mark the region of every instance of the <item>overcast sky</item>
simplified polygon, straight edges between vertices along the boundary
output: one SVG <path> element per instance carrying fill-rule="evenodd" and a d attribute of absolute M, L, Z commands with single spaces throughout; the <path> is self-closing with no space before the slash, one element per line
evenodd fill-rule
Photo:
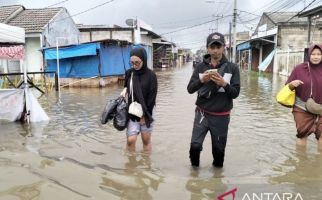
<path fill-rule="evenodd" d="M 153 31 L 169 40 L 177 43 L 182 47 L 197 49 L 204 45 L 207 35 L 217 29 L 216 19 L 218 18 L 218 26 L 219 32 L 228 33 L 229 29 L 229 24 L 232 20 L 233 8 L 233 0 L 45 0 L 0 0 L 1 5 L 15 4 L 24 5 L 27 9 L 36 8 L 40 8 L 49 6 L 54 7 L 65 7 L 69 11 L 70 15 L 75 15 L 73 18 L 76 23 L 91 25 L 114 25 L 126 26 L 125 19 L 138 17 L 153 26 Z M 315 7 L 322 4 L 320 0 L 237 0 L 238 17 L 237 22 L 238 22 L 237 31 L 252 31 L 256 26 L 262 12 L 291 11 L 296 11 L 298 12 L 313 1 L 313 3 L 309 8 Z M 185 30 L 178 31 L 180 28 Z"/>

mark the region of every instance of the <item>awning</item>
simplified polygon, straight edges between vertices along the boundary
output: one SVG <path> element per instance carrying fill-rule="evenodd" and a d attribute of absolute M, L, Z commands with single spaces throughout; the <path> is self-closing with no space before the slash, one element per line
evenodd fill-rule
<path fill-rule="evenodd" d="M 246 50 L 251 48 L 250 41 L 246 41 L 248 42 L 245 42 L 241 44 L 237 45 L 237 51 L 239 51 Z"/>
<path fill-rule="evenodd" d="M 3 59 L 23 59 L 24 57 L 25 52 L 24 51 L 24 47 L 22 45 L 19 45 L 15 46 L 0 46 L 0 58 Z"/>
<path fill-rule="evenodd" d="M 25 43 L 25 30 L 22 28 L 14 26 L 11 26 L 6 24 L 0 23 L 0 43 L 16 43 L 21 44 Z"/>
<path fill-rule="evenodd" d="M 265 71 L 271 62 L 276 52 L 276 47 L 265 59 L 262 63 L 261 62 L 258 68 L 259 68 L 259 71 Z"/>
<path fill-rule="evenodd" d="M 97 51 L 96 50 L 100 48 L 100 47 L 99 43 L 87 43 L 89 44 L 72 45 L 74 46 L 64 47 L 59 47 L 58 49 L 59 59 L 70 58 L 74 57 L 87 56 L 97 55 Z M 45 59 L 48 60 L 53 59 L 57 59 L 57 49 L 55 48 L 51 48 L 49 49 L 44 49 L 45 55 Z"/>

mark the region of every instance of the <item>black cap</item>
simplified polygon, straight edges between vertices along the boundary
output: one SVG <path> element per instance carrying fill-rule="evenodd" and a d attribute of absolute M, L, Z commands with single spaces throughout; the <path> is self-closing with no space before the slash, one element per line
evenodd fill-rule
<path fill-rule="evenodd" d="M 222 45 L 226 45 L 225 44 L 224 34 L 223 36 L 221 33 L 216 32 L 211 34 L 207 37 L 207 47 L 208 47 L 213 44 L 216 43 L 218 43 Z"/>

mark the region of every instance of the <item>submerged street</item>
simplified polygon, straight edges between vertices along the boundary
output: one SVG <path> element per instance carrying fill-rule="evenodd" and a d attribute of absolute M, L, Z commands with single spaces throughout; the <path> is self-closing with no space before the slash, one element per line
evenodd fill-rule
<path fill-rule="evenodd" d="M 100 125 L 100 116 L 107 99 L 112 99 L 118 96 L 123 88 L 119 84 L 100 89 L 73 88 L 61 90 L 61 103 L 57 103 L 58 94 L 54 92 L 46 96 L 42 96 L 39 101 L 51 119 L 47 124 L 41 123 L 33 124 L 29 127 L 18 123 L 1 122 L 0 147 L 0 200 L 17 199 L 27 200 L 40 199 L 110 199 L 131 199 L 135 200 L 170 199 L 216 199 L 220 194 L 236 188 L 239 200 L 247 192 L 265 193 L 271 192 L 300 194 L 305 199 L 319 199 L 322 192 L 322 154 L 318 152 L 315 137 L 309 137 L 307 150 L 296 148 L 296 131 L 291 110 L 276 104 L 275 95 L 285 82 L 286 77 L 269 74 L 241 71 L 241 94 L 234 102 L 234 108 L 232 112 L 225 161 L 223 169 L 213 169 L 212 162 L 210 134 L 206 137 L 201 155 L 200 170 L 194 170 L 190 168 L 189 153 L 190 141 L 193 122 L 196 94 L 188 94 L 186 87 L 192 72 L 192 62 L 185 65 L 168 69 L 155 69 L 159 82 L 157 100 L 155 129 L 152 134 L 152 152 L 151 156 L 141 153 L 143 143 L 138 140 L 136 153 L 130 154 L 125 151 L 126 136 L 124 131 L 120 132 L 114 129 L 112 124 Z"/>

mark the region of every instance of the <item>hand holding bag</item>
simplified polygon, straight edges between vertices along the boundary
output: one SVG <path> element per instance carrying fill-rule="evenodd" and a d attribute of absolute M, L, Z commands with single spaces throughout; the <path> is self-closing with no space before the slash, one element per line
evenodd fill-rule
<path fill-rule="evenodd" d="M 107 102 L 105 107 L 104 108 L 103 113 L 102 111 L 100 122 L 101 120 L 101 124 L 105 124 L 110 120 L 114 118 L 116 112 L 116 108 L 120 99 L 121 98 L 116 98 L 118 99 L 114 99 Z"/>
<path fill-rule="evenodd" d="M 133 87 L 133 71 L 131 75 L 130 86 L 130 92 L 131 94 L 132 102 L 129 106 L 129 108 L 128 113 L 136 116 L 140 118 L 143 116 L 143 110 L 141 104 L 135 101 L 134 102 L 133 92 L 134 94 Z"/>
<path fill-rule="evenodd" d="M 292 107 L 295 103 L 295 90 L 291 90 L 287 84 L 280 90 L 276 96 L 276 101 L 282 105 L 288 107 Z"/>

